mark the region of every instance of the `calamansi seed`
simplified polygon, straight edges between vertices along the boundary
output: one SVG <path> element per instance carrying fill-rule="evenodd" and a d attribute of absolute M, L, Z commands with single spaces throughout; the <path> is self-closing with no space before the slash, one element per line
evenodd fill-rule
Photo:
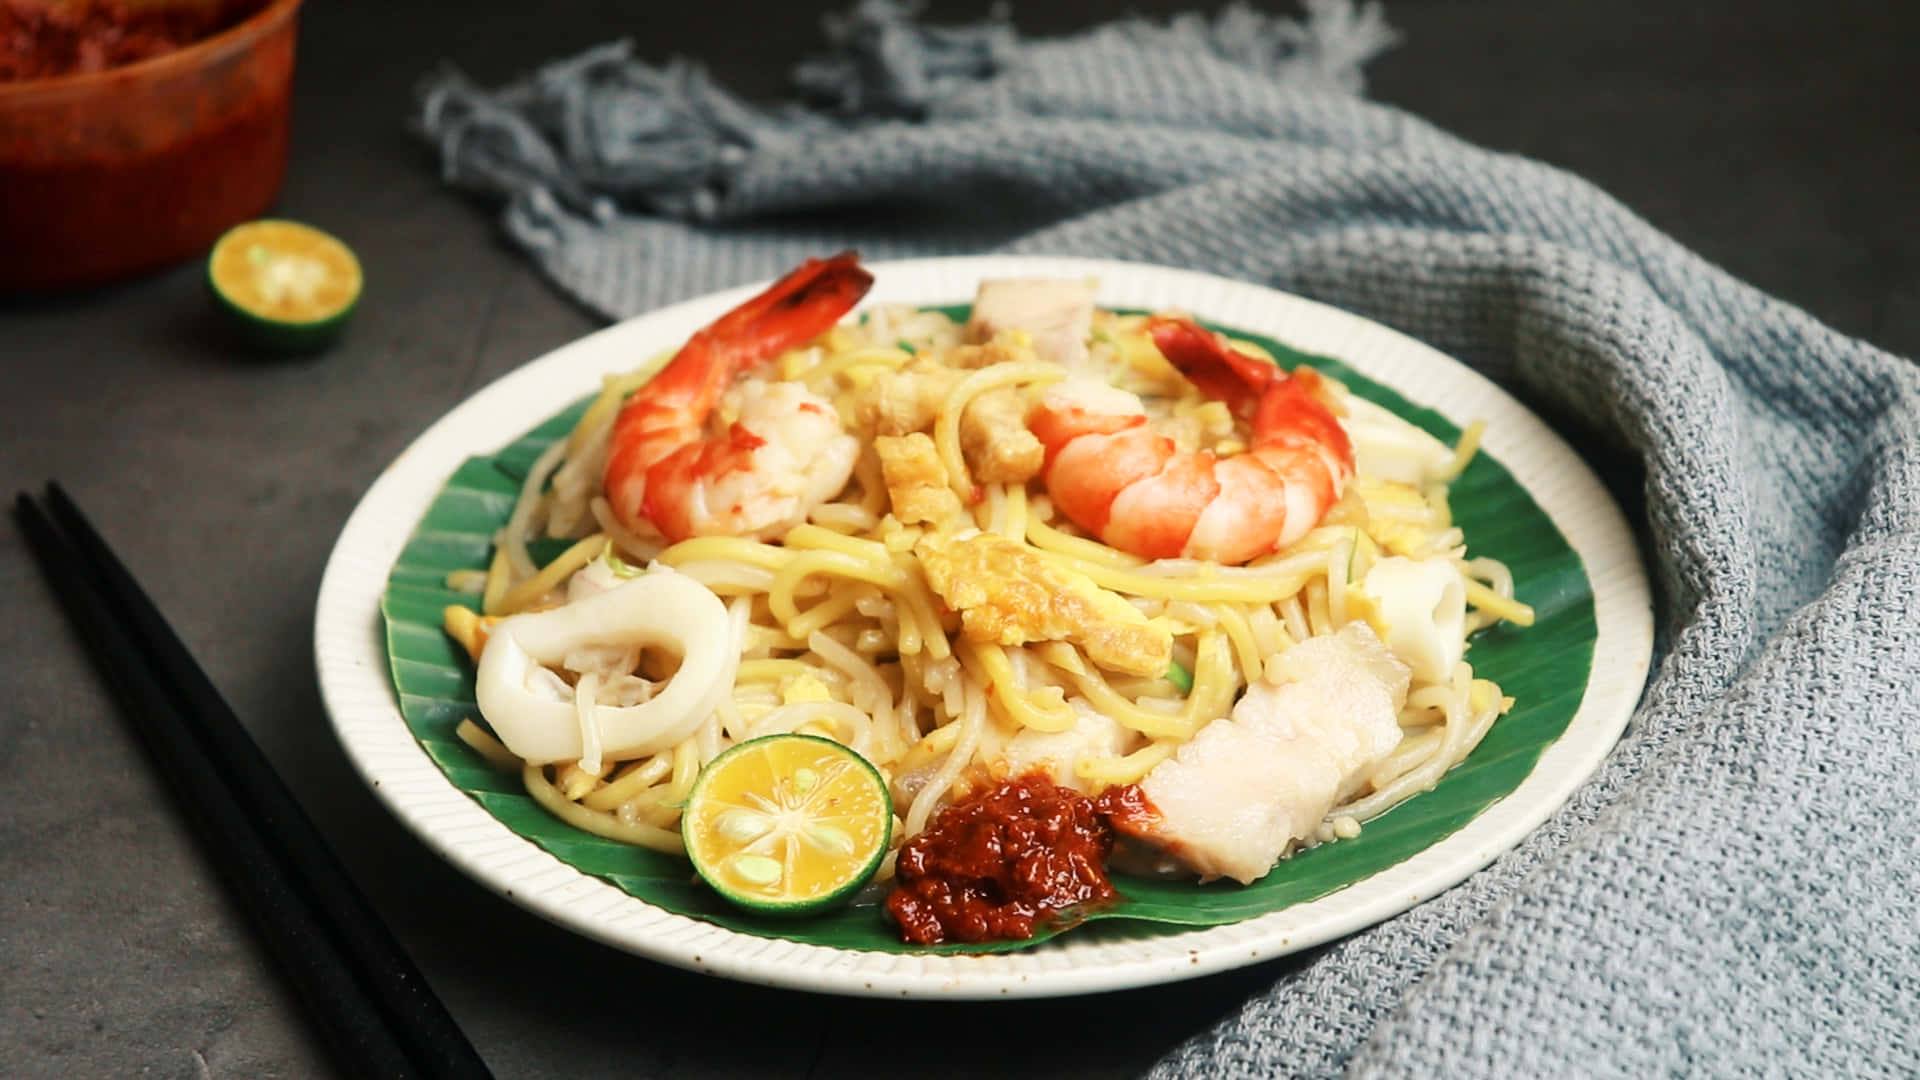
<path fill-rule="evenodd" d="M 827 854 L 838 857 L 847 857 L 852 855 L 856 849 L 854 838 L 845 830 L 832 824 L 814 824 L 805 829 L 805 836 L 815 847 Z"/>
<path fill-rule="evenodd" d="M 758 886 L 771 886 L 779 882 L 782 876 L 782 865 L 776 860 L 766 856 L 750 854 L 740 854 L 730 860 L 729 865 L 733 874 L 746 882 Z"/>
<path fill-rule="evenodd" d="M 757 811 L 741 807 L 733 807 L 724 811 L 715 818 L 714 827 L 721 836 L 734 844 L 745 845 L 764 836 L 772 830 L 774 824 L 771 818 Z"/>
<path fill-rule="evenodd" d="M 812 768 L 802 767 L 795 770 L 792 777 L 792 783 L 795 792 L 802 795 L 809 793 L 816 785 L 818 781 L 818 775 Z"/>

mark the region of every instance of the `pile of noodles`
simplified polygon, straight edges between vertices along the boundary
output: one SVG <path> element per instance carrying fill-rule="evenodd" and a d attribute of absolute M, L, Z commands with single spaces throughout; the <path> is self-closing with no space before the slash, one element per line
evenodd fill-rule
<path fill-rule="evenodd" d="M 556 442 L 533 466 L 487 571 L 457 583 L 482 592 L 482 615 L 450 608 L 447 629 L 477 654 L 488 619 L 559 603 L 570 575 L 598 559 L 669 566 L 709 587 L 726 604 L 741 658 L 732 694 L 679 746 L 634 760 L 526 765 L 471 720 L 460 728 L 463 738 L 501 765 L 521 770 L 529 793 L 562 819 L 600 836 L 673 853 L 683 850 L 677 827 L 682 804 L 701 766 L 735 743 L 769 733 L 801 731 L 838 739 L 873 761 L 897 792 L 896 845 L 921 831 L 939 807 L 996 783 L 1000 749 L 1022 728 L 1054 732 L 1073 725 L 1076 705 L 1114 718 L 1132 734 L 1125 753 L 1078 762 L 1076 772 L 1090 790 L 1136 782 L 1210 721 L 1225 714 L 1270 657 L 1306 637 L 1334 632 L 1350 618 L 1349 586 L 1372 560 L 1391 554 L 1450 559 L 1469 598 L 1466 634 L 1498 620 L 1532 621 L 1503 564 L 1466 555 L 1465 539 L 1450 518 L 1444 481 L 1417 491 L 1358 476 L 1320 524 L 1288 548 L 1235 568 L 1183 559 L 1143 560 L 1093 540 L 1055 512 L 1040 485 L 985 484 L 967 507 L 973 525 L 1027 545 L 1174 626 L 1177 672 L 1151 678 L 1104 671 L 1075 646 L 1058 640 L 1013 647 L 967 640 L 927 581 L 913 550 L 925 526 L 897 522 L 870 439 L 845 490 L 776 542 L 710 536 L 669 544 L 622 528 L 601 489 L 609 429 L 625 398 L 643 385 L 659 360 L 633 373 L 609 377 L 568 438 Z M 1414 682 L 1399 719 L 1406 737 L 1351 798 L 1328 816 L 1312 843 L 1355 835 L 1361 822 L 1428 788 L 1471 751 L 1511 701 L 1462 659 L 1444 682 Z M 833 399 L 852 431 L 850 394 L 876 375 L 960 346 L 962 327 L 941 313 L 881 307 L 774 361 L 776 372 Z M 1174 373 L 1142 329 L 1144 318 L 1101 312 L 1096 318 L 1091 357 L 1116 384 L 1140 391 L 1171 427 L 1217 428 L 1235 421 Z M 954 432 L 969 400 L 999 386 L 1041 389 L 1065 371 L 1037 361 L 970 370 L 947 399 L 931 434 L 956 484 L 973 490 Z M 560 676 L 605 704 L 634 704 L 673 669 L 674 657 L 598 658 Z M 545 567 L 536 567 L 528 543 L 538 538 L 579 538 Z M 1477 426 L 1456 447 L 1454 477 L 1475 451 Z M 1239 350 L 1265 356 L 1257 345 L 1240 340 Z"/>

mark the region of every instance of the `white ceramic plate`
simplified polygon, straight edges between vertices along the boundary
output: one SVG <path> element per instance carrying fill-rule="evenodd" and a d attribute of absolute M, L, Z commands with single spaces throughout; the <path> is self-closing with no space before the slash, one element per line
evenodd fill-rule
<path fill-rule="evenodd" d="M 679 342 L 765 285 L 760 284 L 696 299 L 599 331 L 503 376 L 432 425 L 377 479 L 344 527 L 322 579 L 316 619 L 316 653 L 321 693 L 346 752 L 380 798 L 431 847 L 466 872 L 526 908 L 591 938 L 669 964 L 752 982 L 844 994 L 965 998 L 1068 995 L 1165 982 L 1252 964 L 1349 934 L 1424 902 L 1489 863 L 1547 819 L 1596 768 L 1622 732 L 1646 679 L 1652 640 L 1650 594 L 1630 531 L 1605 489 L 1570 448 L 1518 402 L 1478 374 L 1413 339 L 1345 312 L 1275 291 L 1199 273 L 1129 263 L 1061 258 L 962 257 L 875 264 L 876 284 L 867 302 L 966 303 L 983 277 L 1068 276 L 1097 278 L 1103 307 L 1183 308 L 1220 324 L 1269 336 L 1308 352 L 1330 355 L 1458 424 L 1487 420 L 1483 448 L 1508 468 L 1583 559 L 1591 583 L 1598 635 L 1586 693 L 1566 732 L 1547 748 L 1521 786 L 1451 836 L 1378 874 L 1323 898 L 1231 925 L 1147 935 L 1077 931 L 1028 950 L 982 956 L 904 955 L 845 950 L 751 936 L 664 911 L 571 867 L 511 831 L 453 785 L 417 743 L 404 722 L 388 672 L 379 603 L 390 571 L 418 520 L 457 465 L 470 455 L 491 451 L 598 385 L 598 379 Z"/>

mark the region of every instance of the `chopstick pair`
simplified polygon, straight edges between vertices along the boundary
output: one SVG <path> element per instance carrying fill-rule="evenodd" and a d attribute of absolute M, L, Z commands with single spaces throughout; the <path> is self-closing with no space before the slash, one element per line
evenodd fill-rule
<path fill-rule="evenodd" d="M 25 491 L 16 497 L 16 516 L 43 571 L 199 835 L 204 848 L 300 995 L 341 1064 L 367 1077 L 490 1077 L 487 1067 L 219 693 L 129 572 L 58 484 L 48 484 L 44 509 Z"/>

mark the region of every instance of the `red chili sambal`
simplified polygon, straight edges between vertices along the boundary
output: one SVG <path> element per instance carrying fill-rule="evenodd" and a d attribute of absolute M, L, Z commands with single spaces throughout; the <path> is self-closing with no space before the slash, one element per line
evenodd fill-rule
<path fill-rule="evenodd" d="M 262 0 L 131 8 L 111 0 L 60 4 L 42 0 L 0 0 L 0 82 L 48 78 L 101 71 L 167 54 L 233 26 L 262 5 Z"/>
<path fill-rule="evenodd" d="M 101 12 L 120 12 L 128 21 L 81 25 L 78 38 L 10 35 L 0 24 L 0 51 L 27 41 L 39 55 L 10 61 L 17 72 L 67 71 L 66 77 L 0 82 L 0 293 L 90 286 L 202 254 L 227 227 L 266 212 L 278 194 L 286 169 L 297 0 L 230 0 L 201 6 L 196 17 L 175 6 L 135 14 L 120 8 L 79 5 L 73 18 L 119 18 Z M 34 4 L 0 0 L 0 12 L 15 20 Z M 90 74 L 73 68 L 117 60 L 129 61 Z M 166 55 L 145 54 L 169 46 Z"/>
<path fill-rule="evenodd" d="M 1114 788 L 1095 799 L 1056 785 L 1040 774 L 1010 781 L 942 811 L 929 827 L 904 846 L 896 862 L 896 885 L 885 905 L 908 942 L 919 944 L 1021 940 L 1032 937 L 1040 920 L 1076 908 L 1113 901 L 1117 895 L 1105 868 L 1117 838 L 1108 815 L 1141 811 L 1142 798 L 1136 787 Z"/>

